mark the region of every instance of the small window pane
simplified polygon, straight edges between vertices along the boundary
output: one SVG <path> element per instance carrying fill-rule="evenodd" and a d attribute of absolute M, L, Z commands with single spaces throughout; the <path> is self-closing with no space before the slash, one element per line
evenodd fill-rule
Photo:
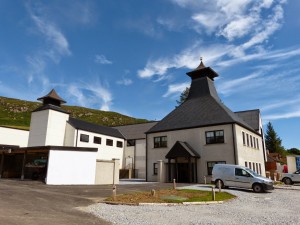
<path fill-rule="evenodd" d="M 153 163 L 153 174 L 156 175 L 158 174 L 158 163 Z"/>
<path fill-rule="evenodd" d="M 106 145 L 109 146 L 113 146 L 113 140 L 111 139 L 106 139 Z"/>
<path fill-rule="evenodd" d="M 130 146 L 135 146 L 135 140 L 127 140 L 127 144 L 128 148 Z"/>
<path fill-rule="evenodd" d="M 97 144 L 101 144 L 101 137 L 98 137 L 94 136 L 94 143 Z"/>
<path fill-rule="evenodd" d="M 89 142 L 89 135 L 84 134 L 80 134 L 80 141 L 83 142 Z"/>
<path fill-rule="evenodd" d="M 117 141 L 117 147 L 122 148 L 123 146 L 123 142 L 119 141 Z"/>

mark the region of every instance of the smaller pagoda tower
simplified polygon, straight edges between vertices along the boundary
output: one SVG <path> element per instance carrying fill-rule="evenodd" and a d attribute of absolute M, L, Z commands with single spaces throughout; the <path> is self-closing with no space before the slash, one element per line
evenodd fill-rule
<path fill-rule="evenodd" d="M 63 146 L 64 144 L 66 123 L 69 119 L 69 114 L 65 110 L 61 108 L 61 104 L 67 103 L 59 96 L 53 88 L 48 94 L 44 96 L 37 99 L 37 100 L 42 101 L 43 104 L 32 112 L 31 117 L 30 129 L 28 145 L 29 147 L 34 146 L 48 146 L 46 145 Z"/>

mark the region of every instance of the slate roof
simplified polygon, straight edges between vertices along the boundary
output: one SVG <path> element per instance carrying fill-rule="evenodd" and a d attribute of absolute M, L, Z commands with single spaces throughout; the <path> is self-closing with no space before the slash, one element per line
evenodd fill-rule
<path fill-rule="evenodd" d="M 73 118 L 69 118 L 68 123 L 75 128 L 78 129 L 91 132 L 105 135 L 120 138 L 125 139 L 123 135 L 116 129 L 111 127 L 103 126 L 80 120 Z"/>
<path fill-rule="evenodd" d="M 255 130 L 236 114 L 232 112 L 229 108 L 224 105 L 219 98 L 213 80 L 210 76 L 212 71 L 208 72 L 208 76 L 204 76 L 207 72 L 207 67 L 203 67 L 195 71 L 193 75 L 192 82 L 187 100 L 182 104 L 176 108 L 146 133 L 152 133 L 166 131 L 185 129 L 218 125 L 227 124 L 231 124 L 236 123 L 250 130 L 255 132 Z M 198 78 L 195 76 L 198 75 Z"/>
<path fill-rule="evenodd" d="M 52 89 L 48 94 L 44 96 L 37 99 L 37 100 L 41 100 L 50 99 L 56 100 L 62 103 L 66 103 L 66 101 L 60 97 L 54 89 Z"/>
<path fill-rule="evenodd" d="M 253 110 L 252 110 L 236 112 L 234 113 L 237 115 L 241 118 L 255 130 L 258 132 L 260 132 L 260 111 L 259 109 L 255 109 Z"/>
<path fill-rule="evenodd" d="M 60 112 L 64 113 L 69 114 L 67 111 L 58 106 L 50 104 L 47 104 L 43 105 L 32 111 L 34 112 L 41 111 L 49 109 Z"/>
<path fill-rule="evenodd" d="M 124 139 L 130 140 L 145 139 L 146 137 L 145 132 L 146 132 L 155 125 L 157 124 L 156 120 L 155 122 L 151 122 L 138 124 L 129 125 L 117 126 L 113 128 L 115 128 L 120 131 L 120 133 L 126 138 Z"/>
<path fill-rule="evenodd" d="M 174 145 L 166 155 L 165 158 L 172 159 L 179 157 L 191 157 L 200 158 L 199 154 L 186 142 L 183 142 L 177 141 Z"/>

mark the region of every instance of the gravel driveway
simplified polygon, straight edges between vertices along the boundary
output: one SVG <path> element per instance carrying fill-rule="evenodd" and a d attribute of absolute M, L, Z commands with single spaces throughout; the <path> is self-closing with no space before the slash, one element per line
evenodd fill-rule
<path fill-rule="evenodd" d="M 257 194 L 246 190 L 235 190 L 231 189 L 227 191 L 239 197 L 222 204 L 200 205 L 174 206 L 135 206 L 113 205 L 104 204 L 100 203 L 92 205 L 86 208 L 87 211 L 101 218 L 116 224 L 144 225 L 155 224 L 212 224 L 224 224 L 228 225 L 241 224 L 300 224 L 300 189 L 294 190 L 287 188 L 283 189 L 276 189 L 270 192 Z M 201 189 L 201 186 L 193 186 L 194 188 Z"/>

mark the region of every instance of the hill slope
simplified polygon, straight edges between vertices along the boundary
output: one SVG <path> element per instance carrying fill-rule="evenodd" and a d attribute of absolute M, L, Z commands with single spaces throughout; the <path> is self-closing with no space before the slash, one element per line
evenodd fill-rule
<path fill-rule="evenodd" d="M 21 128 L 25 129 L 29 129 L 30 125 L 31 112 L 35 109 L 42 105 L 40 104 L 42 103 L 21 100 L 17 99 L 2 97 L 0 95 L 0 126 L 7 126 Z M 110 126 L 116 126 L 129 124 L 133 124 L 147 122 L 147 120 L 143 119 L 139 119 L 127 116 L 114 112 L 104 111 L 75 106 L 62 106 L 62 108 L 69 112 L 71 117 L 80 119 L 86 121 L 101 125 Z"/>

